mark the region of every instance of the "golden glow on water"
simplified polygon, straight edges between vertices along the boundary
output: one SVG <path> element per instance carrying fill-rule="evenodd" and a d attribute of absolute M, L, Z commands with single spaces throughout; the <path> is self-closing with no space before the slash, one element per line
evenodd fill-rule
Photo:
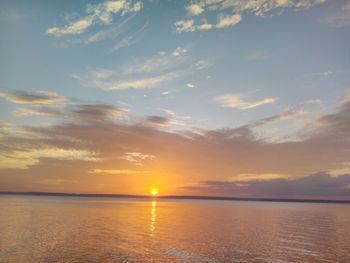
<path fill-rule="evenodd" d="M 156 208 L 157 204 L 156 201 L 152 201 L 151 213 L 150 228 L 150 235 L 153 236 L 155 231 L 156 225 Z"/>
<path fill-rule="evenodd" d="M 206 200 L 182 200 L 122 198 L 100 198 L 21 196 L 0 196 L 0 248 L 0 262 L 19 262 L 23 263 L 42 262 L 142 262 L 146 263 L 165 262 L 322 262 L 350 262 L 349 250 L 350 236 L 350 228 L 349 224 L 350 210 L 347 204 L 326 204 L 222 201 Z M 149 193 L 153 187 L 147 187 Z M 166 189 L 161 185 L 162 192 Z"/>

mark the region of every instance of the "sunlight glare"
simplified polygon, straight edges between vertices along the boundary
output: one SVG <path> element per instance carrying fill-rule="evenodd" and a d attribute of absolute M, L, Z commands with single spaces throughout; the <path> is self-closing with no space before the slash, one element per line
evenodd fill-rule
<path fill-rule="evenodd" d="M 158 194 L 158 190 L 156 188 L 152 188 L 151 192 L 152 196 L 156 196 Z"/>

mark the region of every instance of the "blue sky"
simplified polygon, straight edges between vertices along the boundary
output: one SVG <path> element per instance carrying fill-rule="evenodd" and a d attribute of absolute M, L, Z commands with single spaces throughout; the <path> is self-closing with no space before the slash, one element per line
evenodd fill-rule
<path fill-rule="evenodd" d="M 0 101 L 2 126 L 19 131 L 28 126 L 45 127 L 74 121 L 71 117 L 85 105 L 106 105 L 115 108 L 113 121 L 127 125 L 154 125 L 150 128 L 167 133 L 199 133 L 248 127 L 256 139 L 260 138 L 270 143 L 300 142 L 320 128 L 315 123 L 325 116 L 342 112 L 341 108 L 349 93 L 350 81 L 350 2 L 345 0 L 334 1 L 326 0 L 253 0 L 143 1 L 118 0 L 110 1 L 1 1 L 0 30 L 2 36 L 0 42 Z M 333 165 L 328 169 L 310 169 L 302 174 L 334 169 Z M 97 115 L 110 108 L 103 107 L 98 109 Z M 34 166 L 41 162 L 43 157 L 39 154 Z M 336 161 L 343 170 L 344 159 Z M 288 177 L 301 176 L 290 172 Z M 186 184 L 186 180 L 181 179 L 181 186 Z"/>

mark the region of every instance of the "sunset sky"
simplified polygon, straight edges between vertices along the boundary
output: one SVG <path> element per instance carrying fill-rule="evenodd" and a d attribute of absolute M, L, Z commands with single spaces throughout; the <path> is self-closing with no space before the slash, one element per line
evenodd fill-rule
<path fill-rule="evenodd" d="M 148 194 L 152 188 L 158 189 L 159 195 L 205 195 L 247 197 L 350 199 L 350 0 L 215 0 L 181 1 L 160 0 L 72 1 L 32 1 L 2 0 L 0 4 L 0 191 L 34 191 L 84 193 Z"/>

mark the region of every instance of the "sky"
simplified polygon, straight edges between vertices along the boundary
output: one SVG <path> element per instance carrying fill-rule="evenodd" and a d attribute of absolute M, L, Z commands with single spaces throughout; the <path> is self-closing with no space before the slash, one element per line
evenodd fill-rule
<path fill-rule="evenodd" d="M 199 195 L 244 197 L 334 199 L 350 200 L 350 0 L 204 0 L 182 1 L 169 0 L 59 1 L 13 1 L 1 0 L 0 8 L 0 191 L 34 191 L 79 193 L 148 194 L 152 188 L 157 188 L 160 195 Z"/>

